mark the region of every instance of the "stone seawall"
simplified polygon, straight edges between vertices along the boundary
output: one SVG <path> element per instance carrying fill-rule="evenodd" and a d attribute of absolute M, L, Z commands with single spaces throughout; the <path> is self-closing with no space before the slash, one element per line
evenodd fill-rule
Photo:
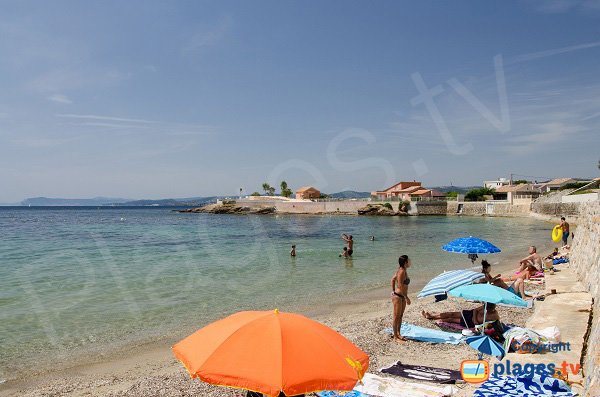
<path fill-rule="evenodd" d="M 275 203 L 276 211 L 280 213 L 299 214 L 324 214 L 328 213 L 335 214 L 337 213 L 342 214 L 351 214 L 356 215 L 359 208 L 363 207 L 368 203 L 364 201 L 336 201 L 314 202 L 287 202 L 284 201 Z M 395 203 L 396 208 L 399 203 Z"/>
<path fill-rule="evenodd" d="M 580 204 L 579 218 L 572 246 L 571 266 L 579 276 L 581 282 L 591 294 L 594 300 L 591 327 L 588 334 L 587 345 L 583 366 L 585 377 L 584 385 L 586 390 L 586 395 L 595 397 L 600 396 L 600 202 Z"/>
<path fill-rule="evenodd" d="M 536 214 L 559 217 L 562 216 L 577 216 L 580 212 L 580 207 L 583 203 L 539 203 L 535 202 L 531 204 L 531 211 Z"/>

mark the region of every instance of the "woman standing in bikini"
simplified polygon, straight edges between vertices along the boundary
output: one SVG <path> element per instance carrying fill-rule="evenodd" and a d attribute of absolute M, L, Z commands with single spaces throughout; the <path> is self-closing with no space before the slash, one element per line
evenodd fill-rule
<path fill-rule="evenodd" d="M 398 260 L 399 268 L 391 280 L 393 311 L 393 339 L 398 342 L 408 340 L 400 335 L 400 331 L 402 322 L 402 318 L 407 304 L 412 304 L 408 296 L 408 285 L 411 283 L 406 270 L 411 266 L 411 262 L 407 255 L 401 255 Z"/>

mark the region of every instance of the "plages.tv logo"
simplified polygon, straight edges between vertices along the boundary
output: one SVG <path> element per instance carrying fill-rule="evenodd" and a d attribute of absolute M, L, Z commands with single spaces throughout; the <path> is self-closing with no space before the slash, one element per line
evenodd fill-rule
<path fill-rule="evenodd" d="M 526 364 L 513 363 L 509 360 L 502 362 L 493 364 L 491 372 L 489 362 L 482 360 L 465 360 L 461 362 L 460 372 L 464 381 L 470 383 L 482 383 L 489 379 L 490 374 L 497 376 L 505 375 L 510 376 L 532 376 L 536 374 L 541 375 L 552 376 L 559 371 L 563 374 L 571 374 L 575 375 L 579 374 L 581 367 L 580 363 L 575 364 L 564 361 L 558 365 L 554 363 L 544 364 L 524 363 Z"/>
<path fill-rule="evenodd" d="M 490 373 L 490 367 L 488 361 L 480 360 L 465 360 L 461 362 L 460 372 L 462 377 L 465 382 L 472 383 L 480 383 L 484 382 L 489 379 Z"/>

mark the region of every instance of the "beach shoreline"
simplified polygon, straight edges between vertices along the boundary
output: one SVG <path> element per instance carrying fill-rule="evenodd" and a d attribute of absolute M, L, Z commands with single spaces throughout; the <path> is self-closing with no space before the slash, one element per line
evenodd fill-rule
<path fill-rule="evenodd" d="M 174 358 L 170 350 L 170 346 L 186 335 L 178 335 L 130 345 L 76 362 L 61 368 L 41 371 L 32 378 L 31 373 L 8 381 L 0 386 L 0 396 L 30 395 L 34 396 L 52 393 L 75 395 L 111 395 L 131 388 L 140 382 L 139 376 L 148 377 L 175 377 L 180 382 L 186 382 L 187 374 L 183 368 Z M 374 328 L 380 331 L 385 327 L 391 326 L 391 303 L 389 297 L 389 287 L 386 279 L 381 286 L 350 294 L 339 300 L 324 299 L 323 305 L 299 307 L 298 312 L 327 324 L 350 338 L 357 331 L 353 329 L 356 324 L 374 323 L 380 324 Z M 486 258 L 493 264 L 493 273 L 506 274 L 518 266 L 518 260 L 526 255 L 522 250 L 527 247 L 507 249 L 499 256 L 490 255 Z M 406 319 L 417 323 L 423 321 L 420 317 L 420 310 L 427 308 L 431 309 L 431 299 L 417 300 L 416 294 L 428 280 L 415 279 L 410 289 L 410 294 L 413 304 L 407 308 Z M 538 249 L 543 256 L 555 246 L 552 242 L 538 244 Z M 386 357 L 386 348 L 378 341 L 379 348 L 367 353 Z M 456 310 L 456 305 L 436 304 L 435 310 L 446 306 L 448 310 Z M 444 360 L 435 359 L 429 364 L 444 367 Z M 396 269 L 390 265 L 390 278 Z M 409 342 L 418 350 L 417 342 Z M 478 267 L 481 258 L 472 266 Z M 379 365 L 380 359 L 375 359 L 374 364 Z M 362 348 L 360 341 L 354 341 Z M 494 265 L 500 259 L 500 264 Z M 465 263 L 470 265 L 467 259 Z"/>

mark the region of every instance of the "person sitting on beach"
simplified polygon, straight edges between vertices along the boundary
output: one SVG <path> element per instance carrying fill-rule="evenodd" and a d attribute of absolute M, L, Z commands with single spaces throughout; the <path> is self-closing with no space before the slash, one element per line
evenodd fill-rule
<path fill-rule="evenodd" d="M 524 271 L 528 265 L 533 265 L 541 271 L 543 266 L 543 262 L 541 256 L 537 252 L 536 246 L 529 246 L 529 255 L 521 260 L 519 263 L 520 265 L 518 272 Z"/>
<path fill-rule="evenodd" d="M 532 296 L 525 294 L 525 280 L 529 279 L 539 271 L 534 265 L 528 265 L 523 271 L 519 272 L 516 277 L 510 276 L 507 278 L 501 278 L 505 282 L 508 281 L 513 283 L 506 289 L 509 291 L 519 296 L 524 299 Z"/>
<path fill-rule="evenodd" d="M 431 313 L 424 310 L 421 313 L 424 317 L 430 320 L 441 320 L 445 322 L 459 324 L 466 328 L 475 328 L 476 325 L 483 324 L 484 316 L 485 304 L 474 309 L 468 310 L 463 310 L 460 312 L 453 312 Z M 486 321 L 495 321 L 500 319 L 496 309 L 496 305 L 488 302 L 485 318 Z"/>
<path fill-rule="evenodd" d="M 338 256 L 341 257 L 345 257 L 345 258 L 349 257 L 348 252 L 348 251 L 347 247 L 344 247 L 342 253 Z"/>
<path fill-rule="evenodd" d="M 352 235 L 342 234 L 341 238 L 347 243 L 347 256 L 352 256 L 353 250 L 353 243 L 354 243 Z"/>
<path fill-rule="evenodd" d="M 399 257 L 398 262 L 399 267 L 391 280 L 393 311 L 393 339 L 398 342 L 404 341 L 408 340 L 400 334 L 403 315 L 407 304 L 410 305 L 411 301 L 408 295 L 408 285 L 411 283 L 406 270 L 411 266 L 411 262 L 407 255 L 403 255 Z"/>
<path fill-rule="evenodd" d="M 477 283 L 488 283 L 499 287 L 504 289 L 508 289 L 508 287 L 502 279 L 501 274 L 498 274 L 492 278 L 491 273 L 491 264 L 486 260 L 482 260 L 481 264 L 482 266 L 482 273 L 484 274 L 484 278 L 480 279 Z"/>
<path fill-rule="evenodd" d="M 555 259 L 555 257 L 559 255 L 559 248 L 557 247 L 555 247 L 552 253 L 548 255 L 545 259 Z"/>
<path fill-rule="evenodd" d="M 296 255 L 296 245 L 293 245 L 292 244 L 290 253 L 291 257 L 295 257 Z"/>

